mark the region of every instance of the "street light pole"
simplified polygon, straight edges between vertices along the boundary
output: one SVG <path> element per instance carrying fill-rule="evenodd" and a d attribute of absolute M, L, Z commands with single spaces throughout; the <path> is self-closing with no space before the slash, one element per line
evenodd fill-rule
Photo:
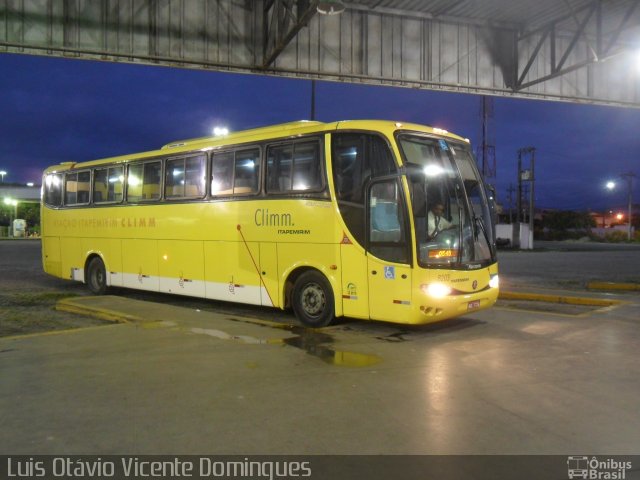
<path fill-rule="evenodd" d="M 18 202 L 16 199 L 8 198 L 8 197 L 4 199 L 4 203 L 9 206 L 13 206 L 14 214 L 13 219 L 10 213 L 9 220 L 9 231 L 10 235 L 8 235 L 12 237 L 14 236 L 13 225 L 13 220 L 17 218 L 17 210 Z"/>
<path fill-rule="evenodd" d="M 621 177 L 626 179 L 627 183 L 628 192 L 628 218 L 627 216 L 628 224 L 628 240 L 631 241 L 632 239 L 632 191 L 633 193 L 632 186 L 632 182 L 635 174 L 631 172 L 621 174 Z"/>

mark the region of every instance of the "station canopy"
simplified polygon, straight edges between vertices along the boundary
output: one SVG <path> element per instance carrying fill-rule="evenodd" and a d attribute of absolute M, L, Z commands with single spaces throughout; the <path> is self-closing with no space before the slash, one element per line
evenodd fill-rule
<path fill-rule="evenodd" d="M 0 3 L 0 51 L 243 72 L 294 77 L 507 96 L 528 97 L 636 107 L 640 106 L 640 2 L 636 0 L 293 0 L 7 0 Z"/>

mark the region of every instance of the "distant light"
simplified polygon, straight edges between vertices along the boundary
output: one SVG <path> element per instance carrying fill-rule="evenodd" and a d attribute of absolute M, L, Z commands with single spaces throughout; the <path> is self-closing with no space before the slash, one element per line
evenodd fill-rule
<path fill-rule="evenodd" d="M 1 181 L 4 182 L 4 176 L 7 175 L 7 172 L 3 170 L 1 171 L 0 172 Z"/>
<path fill-rule="evenodd" d="M 229 134 L 229 130 L 227 127 L 223 127 L 216 126 L 213 130 L 213 135 L 216 136 L 225 136 Z"/>
<path fill-rule="evenodd" d="M 608 181 L 606 184 L 606 188 L 610 190 L 612 190 L 616 187 L 616 183 L 612 181 Z"/>
<path fill-rule="evenodd" d="M 19 203 L 18 202 L 16 199 L 8 198 L 10 197 L 5 197 L 4 202 L 6 205 L 15 206 Z"/>
<path fill-rule="evenodd" d="M 30 182 L 26 183 L 26 186 L 29 187 L 33 187 L 34 185 L 34 183 L 33 182 Z"/>
<path fill-rule="evenodd" d="M 339 0 L 320 0 L 317 5 L 317 10 L 319 14 L 326 15 L 335 15 L 343 13 L 345 9 L 343 2 Z"/>
<path fill-rule="evenodd" d="M 620 213 L 619 212 L 616 216 L 617 221 L 618 220 L 622 220 L 624 217 L 624 215 Z"/>

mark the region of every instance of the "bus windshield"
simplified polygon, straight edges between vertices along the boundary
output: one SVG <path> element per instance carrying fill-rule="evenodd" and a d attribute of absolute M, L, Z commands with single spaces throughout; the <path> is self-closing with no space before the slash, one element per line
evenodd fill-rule
<path fill-rule="evenodd" d="M 468 146 L 462 143 L 414 134 L 401 134 L 398 139 L 406 163 L 417 242 L 417 256 L 421 266 L 436 268 L 456 268 L 471 269 L 483 267 L 495 261 L 492 223 L 484 186 Z"/>

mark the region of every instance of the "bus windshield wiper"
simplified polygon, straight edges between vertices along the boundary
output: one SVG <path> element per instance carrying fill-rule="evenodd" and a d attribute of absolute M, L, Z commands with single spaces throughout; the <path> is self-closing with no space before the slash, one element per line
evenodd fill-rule
<path fill-rule="evenodd" d="M 474 216 L 474 224 L 479 225 L 482 232 L 487 242 L 487 245 L 491 246 L 491 242 L 487 232 L 486 227 L 482 218 L 475 215 Z M 476 235 L 476 240 L 477 238 L 477 233 Z"/>

